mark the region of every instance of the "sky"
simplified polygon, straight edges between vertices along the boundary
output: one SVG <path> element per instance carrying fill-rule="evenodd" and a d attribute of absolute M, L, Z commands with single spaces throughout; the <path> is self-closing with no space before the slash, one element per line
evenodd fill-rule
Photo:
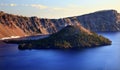
<path fill-rule="evenodd" d="M 32 16 L 36 16 L 40 18 L 60 18 L 73 16 L 77 16 L 93 12 L 101 10 L 106 10 L 113 9 L 118 11 L 119 13 L 120 11 L 120 0 L 0 0 L 0 11 L 3 11 L 7 13 L 18 15 L 26 16 L 30 17 Z"/>

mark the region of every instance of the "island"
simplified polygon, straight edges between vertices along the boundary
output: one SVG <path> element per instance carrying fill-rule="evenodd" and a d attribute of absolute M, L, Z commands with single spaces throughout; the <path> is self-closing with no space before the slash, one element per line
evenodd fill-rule
<path fill-rule="evenodd" d="M 111 45 L 112 41 L 111 41 L 108 39 L 104 37 L 93 32 L 86 29 L 82 26 L 78 24 L 79 25 L 69 25 L 65 27 L 59 31 L 50 35 L 51 36 L 42 39 L 36 40 L 31 40 L 24 42 L 20 43 L 18 47 L 18 48 L 22 50 L 25 49 L 74 49 L 87 48 L 100 46 Z"/>

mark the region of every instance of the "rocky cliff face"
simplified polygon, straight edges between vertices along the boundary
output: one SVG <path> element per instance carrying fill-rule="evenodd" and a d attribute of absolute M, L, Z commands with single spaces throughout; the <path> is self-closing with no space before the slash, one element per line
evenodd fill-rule
<path fill-rule="evenodd" d="M 118 11 L 112 10 L 104 10 L 106 11 L 101 11 L 93 13 L 80 16 L 77 17 L 77 19 L 80 23 L 81 22 L 82 25 L 86 28 L 93 31 L 120 31 L 120 14 L 118 13 L 116 12 Z"/>
<path fill-rule="evenodd" d="M 15 35 L 22 36 L 26 35 L 43 34 L 54 33 L 58 31 L 64 27 L 68 25 L 80 24 L 87 29 L 94 31 L 120 31 L 120 14 L 116 12 L 118 11 L 112 10 L 103 10 L 105 11 L 100 11 L 84 15 L 80 16 L 69 17 L 65 18 L 57 19 L 46 19 L 34 17 L 27 17 L 14 15 L 5 13 L 1 11 L 0 14 L 0 38 L 2 37 L 13 36 L 17 36 Z"/>

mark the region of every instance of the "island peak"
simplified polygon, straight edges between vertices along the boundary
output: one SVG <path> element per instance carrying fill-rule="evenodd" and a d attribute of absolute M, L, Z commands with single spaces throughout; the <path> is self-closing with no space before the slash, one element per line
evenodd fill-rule
<path fill-rule="evenodd" d="M 69 25 L 59 31 L 53 34 L 46 38 L 32 41 L 27 42 L 29 43 L 24 43 L 19 45 L 19 49 L 38 49 L 45 48 L 43 49 L 48 48 L 53 49 L 55 48 L 60 49 L 64 49 L 79 48 L 94 47 L 98 46 L 109 45 L 111 44 L 111 41 L 108 39 L 102 36 L 90 31 L 86 29 L 80 25 Z"/>

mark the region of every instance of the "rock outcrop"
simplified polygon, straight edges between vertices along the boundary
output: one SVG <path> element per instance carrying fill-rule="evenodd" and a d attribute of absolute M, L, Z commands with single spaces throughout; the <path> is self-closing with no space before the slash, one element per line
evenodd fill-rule
<path fill-rule="evenodd" d="M 120 31 L 120 14 L 118 13 L 116 12 L 118 11 L 112 10 L 107 10 L 103 11 L 100 11 L 89 14 L 84 15 L 76 17 L 79 22 L 81 22 L 82 25 L 86 28 L 93 31 Z"/>
<path fill-rule="evenodd" d="M 103 10 L 105 11 L 100 11 L 84 15 L 80 16 L 69 17 L 65 18 L 57 19 L 46 19 L 34 17 L 27 17 L 15 15 L 4 13 L 2 10 L 0 13 L 0 38 L 4 37 L 13 36 L 23 36 L 28 35 L 45 34 L 49 34 L 49 33 L 51 34 L 56 32 L 60 30 L 66 26 L 69 25 L 80 24 L 87 29 L 94 31 L 120 31 L 120 14 L 116 12 L 118 11 L 112 10 Z"/>
<path fill-rule="evenodd" d="M 69 49 L 78 48 L 76 49 L 80 48 L 93 47 L 106 45 L 110 45 L 111 43 L 112 42 L 108 39 L 103 37 L 104 36 L 98 35 L 97 34 L 90 31 L 86 29 L 80 25 L 69 25 L 59 31 L 53 34 L 46 38 L 38 40 L 32 40 L 34 41 L 30 40 L 26 41 L 26 42 L 19 45 L 19 49 L 39 49 L 43 48 L 41 49 L 47 49 L 45 48 L 50 49 Z M 18 41 L 21 42 L 23 41 Z"/>

